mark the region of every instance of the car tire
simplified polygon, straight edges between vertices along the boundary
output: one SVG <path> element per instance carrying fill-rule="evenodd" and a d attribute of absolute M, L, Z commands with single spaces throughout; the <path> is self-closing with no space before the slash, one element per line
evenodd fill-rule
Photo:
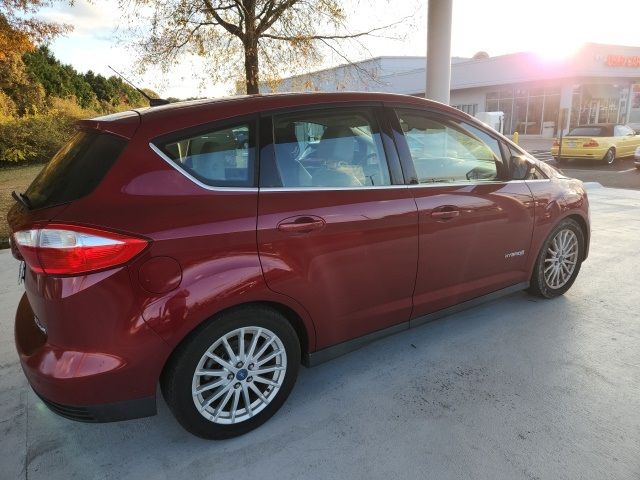
<path fill-rule="evenodd" d="M 172 355 L 163 372 L 161 380 L 161 389 L 166 402 L 179 423 L 188 431 L 197 436 L 208 439 L 225 439 L 244 434 L 260 426 L 278 411 L 287 398 L 295 383 L 299 368 L 301 356 L 299 339 L 294 329 L 284 316 L 272 309 L 261 306 L 247 306 L 228 311 L 214 317 L 198 328 L 183 341 Z"/>
<path fill-rule="evenodd" d="M 615 161 L 615 150 L 614 148 L 610 148 L 606 153 L 604 157 L 603 156 L 603 161 L 608 165 L 613 165 Z"/>
<path fill-rule="evenodd" d="M 556 157 L 556 160 L 559 165 L 565 165 L 568 163 L 568 159 L 565 157 Z"/>
<path fill-rule="evenodd" d="M 549 234 L 538 254 L 528 290 L 532 294 L 546 298 L 552 298 L 564 294 L 573 284 L 579 272 L 584 255 L 585 243 L 585 236 L 583 231 L 576 221 L 571 219 L 564 219 Z"/>

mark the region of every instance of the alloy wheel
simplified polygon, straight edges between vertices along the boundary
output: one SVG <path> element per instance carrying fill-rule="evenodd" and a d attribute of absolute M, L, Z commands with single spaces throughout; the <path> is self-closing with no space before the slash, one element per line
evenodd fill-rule
<path fill-rule="evenodd" d="M 194 403 L 199 413 L 208 420 L 217 424 L 236 424 L 252 418 L 266 408 L 276 396 L 284 382 L 287 366 L 287 357 L 284 344 L 276 334 L 266 328 L 249 326 L 236 329 L 226 334 L 214 342 L 202 356 L 193 375 L 192 386 L 192 395 Z"/>
<path fill-rule="evenodd" d="M 570 280 L 578 262 L 579 243 L 576 234 L 570 229 L 563 229 L 558 232 L 550 243 L 547 249 L 544 262 L 544 276 L 547 286 L 553 289 L 557 289 L 561 288 Z"/>

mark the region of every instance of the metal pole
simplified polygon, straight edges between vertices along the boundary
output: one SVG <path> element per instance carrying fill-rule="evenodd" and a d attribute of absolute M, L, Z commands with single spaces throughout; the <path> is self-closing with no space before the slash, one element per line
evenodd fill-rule
<path fill-rule="evenodd" d="M 452 4 L 454 0 L 429 0 L 428 5 L 427 55 L 426 76 L 426 97 L 449 105 L 450 99 L 451 55 Z"/>

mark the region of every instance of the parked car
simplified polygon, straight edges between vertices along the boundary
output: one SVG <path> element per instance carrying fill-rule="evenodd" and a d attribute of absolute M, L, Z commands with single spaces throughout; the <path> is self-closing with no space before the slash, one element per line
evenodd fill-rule
<path fill-rule="evenodd" d="M 551 149 L 551 153 L 558 163 L 563 163 L 570 159 L 588 159 L 602 161 L 610 165 L 618 158 L 631 157 L 637 146 L 640 146 L 640 135 L 636 135 L 635 131 L 626 125 L 606 124 L 594 124 L 574 127 L 563 139 L 561 153 L 559 139 L 555 139 Z"/>
<path fill-rule="evenodd" d="M 640 146 L 636 148 L 634 155 L 634 164 L 636 167 L 636 168 L 640 169 Z"/>
<path fill-rule="evenodd" d="M 546 299 L 563 294 L 571 287 L 588 253 L 590 234 L 587 196 L 582 183 L 531 157 L 512 142 L 466 114 L 445 105 L 410 96 L 364 93 L 277 95 L 173 104 L 81 121 L 79 134 L 50 161 L 9 212 L 13 253 L 23 264 L 24 293 L 16 312 L 15 337 L 22 367 L 34 391 L 51 410 L 65 417 L 86 422 L 112 421 L 154 415 L 157 383 L 177 420 L 189 431 L 201 437 L 219 439 L 242 434 L 260 426 L 281 407 L 294 385 L 300 364 L 314 366 L 381 337 L 523 288 Z M 313 145 L 313 173 L 298 159 Z"/>

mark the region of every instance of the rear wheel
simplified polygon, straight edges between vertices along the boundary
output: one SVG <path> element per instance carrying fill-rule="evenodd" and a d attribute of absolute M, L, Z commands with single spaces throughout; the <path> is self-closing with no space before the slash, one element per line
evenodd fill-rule
<path fill-rule="evenodd" d="M 606 164 L 611 165 L 615 162 L 615 150 L 614 148 L 610 148 L 607 152 L 603 158 L 603 160 Z"/>
<path fill-rule="evenodd" d="M 565 219 L 554 228 L 543 245 L 536 261 L 529 288 L 530 293 L 547 298 L 552 298 L 564 294 L 573 284 L 579 272 L 584 255 L 585 241 L 584 234 L 578 223 L 571 219 Z"/>
<path fill-rule="evenodd" d="M 300 348 L 298 338 L 293 328 L 283 316 L 268 308 L 253 306 L 231 311 L 213 318 L 204 326 L 192 334 L 177 350 L 165 370 L 161 383 L 163 395 L 176 418 L 186 430 L 200 437 L 211 439 L 223 439 L 243 434 L 258 427 L 270 418 L 283 404 L 295 383 L 300 362 Z"/>

